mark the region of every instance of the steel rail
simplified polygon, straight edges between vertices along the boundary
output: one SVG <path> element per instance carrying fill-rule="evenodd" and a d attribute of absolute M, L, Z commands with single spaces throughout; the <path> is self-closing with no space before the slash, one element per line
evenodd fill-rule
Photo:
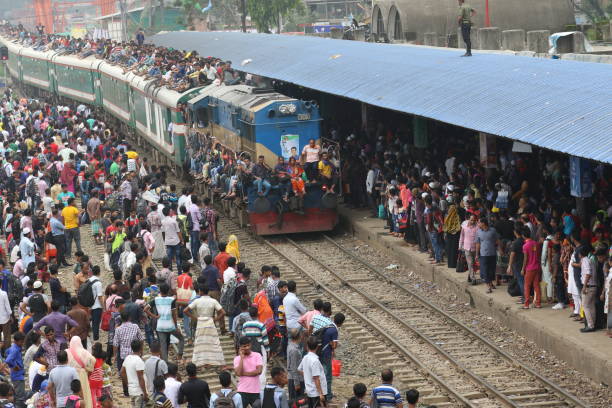
<path fill-rule="evenodd" d="M 503 357 L 510 364 L 518 367 L 531 375 L 548 387 L 551 388 L 554 393 L 578 407 L 586 408 L 590 407 L 575 397 L 566 390 L 555 384 L 516 359 L 484 337 L 463 323 L 459 321 L 405 285 L 397 282 L 364 259 L 355 254 L 325 234 L 322 234 L 326 240 L 334 245 L 343 252 L 366 267 L 371 271 L 375 273 L 389 284 L 396 286 L 432 310 L 436 312 L 482 342 L 492 351 Z M 431 342 L 426 336 L 414 330 L 413 331 L 426 341 L 438 348 L 436 344 Z"/>
<path fill-rule="evenodd" d="M 517 408 L 521 407 L 514 402 L 483 378 L 465 367 L 453 357 L 421 332 L 405 322 L 403 318 L 372 297 L 353 285 L 325 264 L 318 260 L 316 256 L 291 239 L 286 238 L 292 245 L 312 259 L 316 263 L 330 273 L 344 285 L 348 287 L 353 291 L 359 294 L 373 304 L 399 322 L 399 324 L 416 335 L 432 347 L 447 360 L 457 369 L 462 372 L 470 378 L 477 384 L 481 385 L 492 394 L 501 402 L 508 407 Z"/>
<path fill-rule="evenodd" d="M 326 285 L 318 281 L 313 275 L 284 254 L 266 239 L 262 239 L 264 244 L 274 252 L 284 259 L 288 263 L 292 265 L 297 271 L 306 276 L 308 280 L 312 282 L 314 286 L 322 289 L 326 292 L 337 302 L 341 304 L 353 314 L 358 317 L 370 326 L 383 337 L 406 356 L 410 360 L 422 370 L 435 383 L 450 394 L 466 407 L 476 407 L 457 390 L 448 384 L 424 364 L 420 359 L 407 349 L 370 319 L 351 305 L 334 293 L 334 290 L 330 288 Z"/>

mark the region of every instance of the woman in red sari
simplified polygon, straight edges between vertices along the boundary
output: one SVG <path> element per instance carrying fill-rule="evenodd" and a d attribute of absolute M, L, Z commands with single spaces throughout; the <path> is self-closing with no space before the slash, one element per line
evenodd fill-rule
<path fill-rule="evenodd" d="M 66 184 L 68 191 L 75 193 L 74 179 L 77 173 L 73 166 L 71 162 L 65 163 L 61 172 L 60 177 L 61 184 Z"/>

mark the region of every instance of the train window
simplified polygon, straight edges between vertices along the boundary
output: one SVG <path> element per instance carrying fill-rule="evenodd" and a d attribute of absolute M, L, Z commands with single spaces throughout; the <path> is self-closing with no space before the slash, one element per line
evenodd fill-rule
<path fill-rule="evenodd" d="M 244 133 L 244 137 L 245 137 L 247 141 L 254 143 L 255 143 L 255 131 L 254 126 L 246 123 L 243 123 L 245 131 Z"/>
<path fill-rule="evenodd" d="M 209 117 L 208 108 L 206 107 L 201 107 L 203 108 L 198 108 L 196 112 L 197 122 L 205 123 L 205 124 L 209 121 Z"/>

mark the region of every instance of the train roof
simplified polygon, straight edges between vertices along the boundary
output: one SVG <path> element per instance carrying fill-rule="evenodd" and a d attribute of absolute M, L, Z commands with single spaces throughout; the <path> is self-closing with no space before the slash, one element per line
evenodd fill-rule
<path fill-rule="evenodd" d="M 212 84 L 206 87 L 202 90 L 198 96 L 189 100 L 189 105 L 194 106 L 206 97 L 213 97 L 223 101 L 242 108 L 249 111 L 256 112 L 275 102 L 281 102 L 296 101 L 296 99 L 283 95 L 271 89 L 263 89 L 245 85 L 238 85 L 220 86 Z"/>
<path fill-rule="evenodd" d="M 85 58 L 79 58 L 73 55 L 58 55 L 52 52 L 53 57 L 51 58 L 52 62 L 57 63 L 63 65 L 75 67 L 90 70 L 96 70 L 103 61 L 92 56 Z"/>

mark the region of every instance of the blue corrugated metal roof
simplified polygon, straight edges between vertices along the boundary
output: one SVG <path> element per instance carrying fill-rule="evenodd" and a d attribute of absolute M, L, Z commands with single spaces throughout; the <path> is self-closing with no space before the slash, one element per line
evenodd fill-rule
<path fill-rule="evenodd" d="M 277 79 L 389 109 L 421 116 L 598 161 L 612 163 L 612 67 L 604 64 L 534 58 L 500 54 L 476 54 L 471 58 L 459 58 L 463 50 L 443 49 L 325 39 L 315 37 L 215 32 L 173 32 L 153 36 L 153 42 L 159 45 L 197 51 L 202 56 L 210 55 L 232 60 L 235 67 L 251 73 Z M 252 60 L 243 67 L 239 65 L 246 59 Z"/>

